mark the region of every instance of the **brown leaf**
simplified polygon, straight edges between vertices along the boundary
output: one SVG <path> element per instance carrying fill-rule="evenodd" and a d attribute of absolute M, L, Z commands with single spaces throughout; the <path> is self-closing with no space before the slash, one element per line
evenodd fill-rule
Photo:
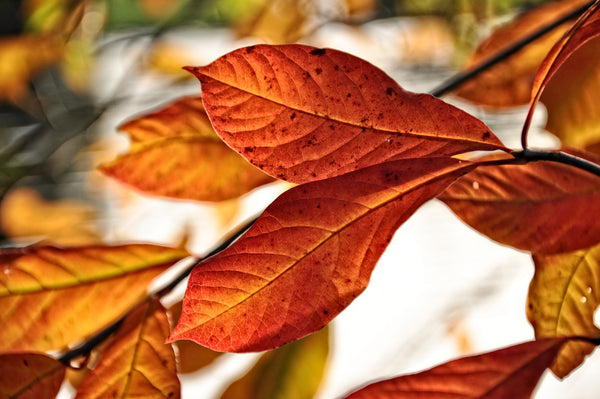
<path fill-rule="evenodd" d="M 346 399 L 363 399 L 378 398 L 382 399 L 405 398 L 434 399 L 446 398 L 461 399 L 525 399 L 530 397 L 542 374 L 552 363 L 557 353 L 567 340 L 565 337 L 532 341 L 487 353 L 455 360 L 416 374 L 412 374 L 374 383 L 347 396 Z"/>
<path fill-rule="evenodd" d="M 296 183 L 300 183 L 334 176 L 390 160 L 451 155 L 476 150 L 504 149 L 501 143 L 482 122 L 466 113 L 429 95 L 406 92 L 381 70 L 361 59 L 339 51 L 299 45 L 268 46 L 261 45 L 239 49 L 222 57 L 205 67 L 187 68 L 200 79 L 207 112 L 216 131 L 227 143 L 254 164 L 273 176 Z"/>
<path fill-rule="evenodd" d="M 253 368 L 244 376 L 231 384 L 222 395 L 220 399 L 252 399 L 259 398 L 282 399 L 311 399 L 315 397 L 323 376 L 329 352 L 329 328 L 325 328 L 300 340 L 291 343 L 264 354 Z"/>
<path fill-rule="evenodd" d="M 558 27 L 486 71 L 462 85 L 455 93 L 460 97 L 479 104 L 495 107 L 522 105 L 528 103 L 531 97 L 531 87 L 538 67 L 554 44 L 569 27 L 569 22 Z M 479 45 L 475 53 L 466 67 L 473 67 L 477 65 L 553 21 L 586 4 L 590 0 L 564 0 L 541 5 L 521 15 L 511 22 L 495 30 L 491 36 Z"/>
<path fill-rule="evenodd" d="M 600 241 L 600 227 L 594 215 L 600 215 L 600 178 L 572 166 L 551 162 L 543 161 L 521 165 L 483 166 L 464 176 L 439 196 L 463 221 L 483 234 L 501 243 L 536 253 L 553 253 L 569 251 L 587 247 Z"/>
<path fill-rule="evenodd" d="M 188 255 L 185 250 L 151 245 L 132 244 L 119 246 L 93 246 L 68 248 L 46 247 L 29 247 L 22 256 L 15 257 L 14 252 L 5 258 L 0 257 L 0 314 L 0 350 L 32 350 L 43 351 L 64 348 L 78 339 L 82 339 L 115 320 L 145 294 L 148 284 L 171 265 Z"/>
<path fill-rule="evenodd" d="M 384 163 L 340 176 L 301 185 L 288 190 L 272 203 L 246 233 L 227 249 L 197 266 L 191 274 L 184 300 L 183 313 L 169 340 L 190 339 L 215 350 L 242 352 L 271 349 L 302 337 L 325 326 L 366 288 L 373 268 L 396 230 L 421 204 L 434 197 L 457 177 L 472 168 L 472 164 L 447 157 L 403 160 Z"/>
<path fill-rule="evenodd" d="M 564 336 L 600 336 L 600 331 L 594 323 L 594 313 L 600 303 L 600 270 L 598 266 L 600 259 L 600 245 L 569 253 L 550 255 L 534 255 L 535 273 L 530 286 L 528 298 L 527 313 L 528 318 L 534 328 L 537 338 Z M 584 358 L 596 347 L 592 344 L 580 341 L 575 341 L 565 344 L 551 370 L 559 377 L 564 377 L 583 362 Z"/>
<path fill-rule="evenodd" d="M 180 397 L 180 384 L 177 376 L 174 352 L 172 346 L 164 343 L 169 333 L 170 329 L 166 311 L 158 301 L 144 303 L 127 317 L 106 349 L 101 356 L 100 361 L 84 380 L 77 391 L 76 399 L 107 398 L 164 398 L 175 399 Z"/>
<path fill-rule="evenodd" d="M 9 354 L 0 354 L 0 398 L 15 399 L 53 399 L 57 395 L 65 375 L 65 366 L 56 360 L 46 355 L 33 353 L 11 353 Z"/>
<path fill-rule="evenodd" d="M 199 97 L 191 97 L 177 100 L 160 110 L 135 119 L 120 127 L 129 134 L 132 142 L 130 152 L 100 167 L 104 173 L 149 194 L 182 199 L 190 199 L 202 201 L 220 201 L 237 197 L 260 185 L 270 182 L 272 179 L 251 165 L 224 144 L 220 138 L 214 133 Z"/>

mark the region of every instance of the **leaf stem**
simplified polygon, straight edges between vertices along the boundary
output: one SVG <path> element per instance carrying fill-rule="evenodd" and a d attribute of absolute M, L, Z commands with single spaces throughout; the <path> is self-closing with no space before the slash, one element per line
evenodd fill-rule
<path fill-rule="evenodd" d="M 430 92 L 433 96 L 439 97 L 455 89 L 469 80 L 496 64 L 512 55 L 527 45 L 564 23 L 578 16 L 595 3 L 595 1 L 590 1 L 584 5 L 562 16 L 556 20 L 548 24 L 497 53 L 473 67 L 463 72 L 458 73 L 444 82 L 439 86 Z"/>
<path fill-rule="evenodd" d="M 159 299 L 169 293 L 191 273 L 191 271 L 203 261 L 219 253 L 225 249 L 241 236 L 244 232 L 248 230 L 252 225 L 256 221 L 257 217 L 254 218 L 240 226 L 221 241 L 221 243 L 211 250 L 204 256 L 196 259 L 191 265 L 181 272 L 166 285 L 155 292 L 149 294 L 129 308 L 121 317 L 98 332 L 79 345 L 63 353 L 57 357 L 58 361 L 68 366 L 72 360 L 81 356 L 88 356 L 94 348 L 103 342 L 116 332 L 125 320 L 134 310 L 152 300 Z"/>

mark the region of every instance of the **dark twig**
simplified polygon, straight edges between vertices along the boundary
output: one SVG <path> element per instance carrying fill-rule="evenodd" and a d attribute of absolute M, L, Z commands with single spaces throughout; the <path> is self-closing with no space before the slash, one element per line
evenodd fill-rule
<path fill-rule="evenodd" d="M 455 89 L 469 80 L 473 78 L 489 68 L 512 55 L 534 41 L 566 22 L 580 15 L 592 5 L 595 1 L 590 2 L 568 13 L 556 20 L 544 26 L 531 34 L 492 56 L 488 59 L 470 69 L 455 75 L 430 92 L 434 96 L 439 97 Z"/>

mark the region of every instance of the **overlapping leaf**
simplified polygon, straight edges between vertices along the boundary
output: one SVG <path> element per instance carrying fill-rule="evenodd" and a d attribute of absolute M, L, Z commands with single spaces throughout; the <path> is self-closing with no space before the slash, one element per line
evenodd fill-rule
<path fill-rule="evenodd" d="M 28 248 L 20 257 L 13 250 L 5 257 L 1 257 L 0 288 L 0 350 L 14 350 L 43 351 L 63 348 L 74 341 L 85 337 L 115 320 L 144 294 L 150 281 L 174 263 L 188 255 L 184 250 L 152 245 L 132 244 L 120 246 L 94 246 L 69 248 L 41 247 Z"/>
<path fill-rule="evenodd" d="M 403 376 L 372 384 L 348 396 L 347 399 L 357 399 L 378 398 L 382 399 L 405 398 L 434 399 L 444 398 L 463 399 L 524 399 L 530 397 L 542 374 L 552 363 L 557 353 L 567 340 L 565 337 L 532 341 L 487 353 L 455 360 L 416 374 Z"/>
<path fill-rule="evenodd" d="M 323 376 L 329 351 L 329 328 L 325 328 L 304 338 L 264 354 L 250 371 L 240 379 L 231 384 L 223 394 L 220 399 L 251 399 L 260 398 L 283 399 L 311 399 L 315 397 Z"/>
<path fill-rule="evenodd" d="M 272 179 L 248 163 L 240 156 L 225 145 L 212 128 L 199 97 L 182 98 L 168 105 L 163 109 L 138 118 L 125 124 L 120 128 L 128 133 L 132 141 L 130 152 L 107 164 L 100 166 L 103 172 L 123 182 L 149 194 L 184 199 L 218 201 L 237 197 L 260 185 L 270 182 Z"/>
<path fill-rule="evenodd" d="M 442 156 L 477 150 L 492 150 L 504 147 L 482 122 L 460 110 L 429 95 L 408 93 L 382 71 L 365 61 L 340 51 L 297 45 L 268 46 L 263 45 L 239 49 L 222 57 L 205 67 L 188 67 L 201 81 L 205 107 L 215 129 L 222 138 L 251 162 L 273 176 L 298 183 L 335 176 L 389 160 Z"/>
<path fill-rule="evenodd" d="M 23 399 L 51 399 L 56 397 L 65 375 L 65 366 L 56 360 L 46 355 L 33 353 L 13 353 L 0 355 L 0 398 Z"/>
<path fill-rule="evenodd" d="M 177 375 L 173 348 L 164 342 L 170 331 L 169 323 L 166 312 L 157 300 L 139 307 L 127 317 L 102 355 L 98 364 L 84 380 L 78 389 L 76 399 L 141 397 L 148 398 L 164 398 L 175 399 L 180 397 L 180 385 Z"/>
<path fill-rule="evenodd" d="M 594 325 L 594 313 L 600 302 L 600 245 L 591 248 L 563 254 L 547 255 L 534 255 L 535 273 L 531 283 L 528 297 L 527 316 L 534 328 L 536 337 L 577 336 L 600 336 L 600 330 Z M 557 376 L 564 377 L 583 362 L 584 358 L 594 349 L 594 345 L 584 342 L 569 342 L 563 347 L 552 369 Z"/>
<path fill-rule="evenodd" d="M 392 161 L 340 176 L 295 187 L 283 194 L 269 206 L 247 233 L 227 249 L 196 267 L 191 275 L 184 299 L 183 314 L 169 340 L 190 339 L 219 351 L 257 351 L 271 349 L 302 337 L 323 327 L 348 305 L 367 285 L 373 268 L 397 228 L 424 202 L 435 196 L 458 176 L 472 168 L 472 164 L 447 157 Z"/>
<path fill-rule="evenodd" d="M 490 68 L 461 86 L 455 94 L 461 97 L 479 104 L 496 107 L 526 104 L 530 100 L 531 86 L 539 65 L 555 43 L 568 28 L 571 24 L 567 23 L 560 26 L 496 65 Z M 510 23 L 497 29 L 493 34 L 478 47 L 467 67 L 473 67 L 477 65 L 560 17 L 585 5 L 590 0 L 564 0 L 543 5 L 523 14 Z"/>
<path fill-rule="evenodd" d="M 589 41 L 600 36 L 600 3 L 598 0 L 555 45 L 543 61 L 536 75 L 532 90 L 531 103 L 525 131 L 534 109 L 550 81 L 554 87 L 544 98 L 548 106 L 548 129 L 562 138 L 570 138 L 574 145 L 587 144 L 596 140 L 590 140 L 590 136 L 597 140 L 600 135 L 600 120 L 597 102 L 594 98 L 600 85 L 600 72 L 598 72 L 600 63 L 600 39 Z M 555 76 L 558 71 L 564 67 L 567 61 L 566 68 L 560 75 Z"/>
<path fill-rule="evenodd" d="M 600 226 L 597 222 L 597 218 L 600 214 L 600 181 L 598 177 L 571 166 L 549 162 L 536 162 L 522 165 L 485 166 L 479 168 L 461 178 L 439 197 L 465 222 L 482 233 L 499 242 L 536 253 L 553 253 L 570 251 L 587 247 L 600 242 Z"/>

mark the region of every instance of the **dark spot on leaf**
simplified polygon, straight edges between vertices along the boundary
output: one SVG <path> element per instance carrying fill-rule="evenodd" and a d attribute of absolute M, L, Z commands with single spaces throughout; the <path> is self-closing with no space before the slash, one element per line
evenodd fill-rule
<path fill-rule="evenodd" d="M 255 46 L 250 46 L 246 48 L 246 53 L 249 54 L 253 52 L 255 48 Z"/>
<path fill-rule="evenodd" d="M 388 96 L 397 95 L 396 91 L 392 88 L 390 87 L 386 89 L 386 93 Z"/>
<path fill-rule="evenodd" d="M 321 207 L 319 203 L 317 206 L 317 209 L 320 209 Z"/>
<path fill-rule="evenodd" d="M 322 68 L 316 68 L 315 71 L 317 75 L 321 74 L 322 72 Z"/>
<path fill-rule="evenodd" d="M 486 132 L 482 135 L 482 139 L 485 140 L 489 139 L 491 137 L 491 133 L 490 132 Z"/>
<path fill-rule="evenodd" d="M 23 364 L 27 367 L 29 366 L 28 362 L 26 361 L 28 360 L 23 360 Z"/>
<path fill-rule="evenodd" d="M 293 120 L 295 119 L 296 115 L 295 111 L 294 113 L 291 114 L 290 119 Z"/>
<path fill-rule="evenodd" d="M 304 72 L 303 74 L 306 79 L 311 78 L 311 74 L 308 72 Z"/>
<path fill-rule="evenodd" d="M 319 49 L 314 49 L 309 53 L 312 55 L 322 56 L 325 55 L 326 51 L 326 49 L 322 48 L 317 48 Z"/>
<path fill-rule="evenodd" d="M 330 123 L 329 127 L 331 130 L 335 130 L 335 125 L 331 124 Z"/>
<path fill-rule="evenodd" d="M 334 67 L 334 70 L 338 71 L 340 69 L 339 65 L 336 64 Z"/>
<path fill-rule="evenodd" d="M 250 147 L 245 147 L 244 150 L 244 152 L 251 153 L 254 151 L 254 148 Z"/>
<path fill-rule="evenodd" d="M 350 98 L 352 96 L 351 93 L 347 93 L 347 98 Z"/>
<path fill-rule="evenodd" d="M 328 313 L 328 311 L 327 310 L 323 310 L 323 314 L 327 315 Z"/>

